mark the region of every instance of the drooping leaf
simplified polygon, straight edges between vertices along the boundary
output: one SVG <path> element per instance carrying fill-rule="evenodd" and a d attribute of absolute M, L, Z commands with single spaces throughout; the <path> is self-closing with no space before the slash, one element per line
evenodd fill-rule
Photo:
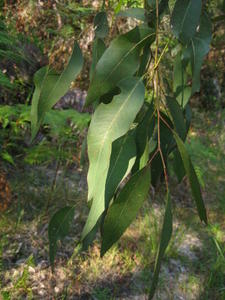
<path fill-rule="evenodd" d="M 183 112 L 180 106 L 175 99 L 167 96 L 166 98 L 166 102 L 168 107 L 177 133 L 178 133 L 182 140 L 185 140 L 187 132 L 185 123 L 184 116 Z"/>
<path fill-rule="evenodd" d="M 164 255 L 172 235 L 172 212 L 171 201 L 169 191 L 167 194 L 167 199 L 165 212 L 163 224 L 161 233 L 160 244 L 158 250 L 154 269 L 154 273 L 150 291 L 149 296 L 149 300 L 151 300 L 153 297 L 157 286 L 160 269 L 162 261 Z"/>
<path fill-rule="evenodd" d="M 169 128 L 160 120 L 160 146 L 164 159 L 166 166 L 167 164 L 167 159 L 174 146 L 175 142 L 173 136 L 173 134 Z M 158 153 L 152 161 L 151 166 L 151 181 L 153 186 L 157 186 L 160 181 L 164 178 L 162 160 L 160 154 Z M 173 125 L 170 119 L 162 112 L 160 114 L 173 129 Z M 155 147 L 150 155 L 150 160 L 157 147 L 158 143 L 158 131 L 154 138 L 157 143 Z"/>
<path fill-rule="evenodd" d="M 108 207 L 109 203 L 113 196 L 119 184 L 122 180 L 130 171 L 135 161 L 136 153 L 136 147 L 134 133 L 132 130 L 125 135 L 113 142 L 109 168 L 106 181 L 105 202 L 106 208 Z"/>
<path fill-rule="evenodd" d="M 154 0 L 149 0 L 147 6 L 150 11 L 147 16 L 148 22 L 148 24 L 150 27 L 155 29 L 156 27 L 156 1 Z M 159 2 L 158 9 L 159 19 L 161 19 L 166 11 L 168 10 L 168 4 L 169 0 L 162 0 L 160 1 Z"/>
<path fill-rule="evenodd" d="M 55 257 L 57 250 L 57 243 L 58 241 L 63 239 L 69 233 L 70 227 L 74 217 L 74 207 L 64 207 L 56 212 L 51 219 L 49 223 L 48 229 L 49 247 L 49 255 L 50 261 L 52 268 L 54 267 L 54 263 Z"/>
<path fill-rule="evenodd" d="M 140 77 L 144 75 L 146 68 L 148 65 L 148 64 L 150 57 L 151 54 L 150 49 L 150 45 L 147 43 L 144 48 L 143 51 L 143 53 L 141 57 L 140 58 L 140 66 L 137 73 L 137 76 Z"/>
<path fill-rule="evenodd" d="M 193 166 L 190 158 L 186 150 L 185 146 L 183 142 L 178 135 L 174 132 L 174 137 L 176 141 L 183 163 L 185 171 L 189 181 L 193 197 L 195 201 L 200 219 L 206 223 L 207 225 L 207 216 L 205 206 L 202 197 L 199 181 Z"/>
<path fill-rule="evenodd" d="M 34 138 L 39 128 L 45 114 L 67 91 L 69 88 L 71 83 L 76 77 L 80 72 L 83 64 L 83 60 L 81 51 L 77 43 L 75 43 L 72 55 L 64 71 L 59 75 L 58 75 L 53 72 L 48 72 L 47 67 L 40 69 L 34 78 L 35 87 L 36 87 L 32 100 L 31 116 L 32 128 L 32 137 Z"/>
<path fill-rule="evenodd" d="M 92 201 L 92 206 L 86 223 L 83 231 L 82 238 L 86 236 L 95 225 L 97 221 L 105 209 L 105 187 L 110 161 L 112 143 L 128 131 L 143 103 L 145 91 L 144 86 L 140 79 L 134 78 L 128 78 L 121 81 L 118 85 L 121 91 L 121 93 L 113 98 L 112 102 L 108 104 L 101 103 L 97 108 L 94 114 L 89 128 L 88 137 L 88 154 L 89 158 L 88 185 L 88 199 Z"/>
<path fill-rule="evenodd" d="M 96 38 L 93 43 L 92 54 L 92 63 L 90 69 L 90 82 L 93 78 L 93 77 L 95 70 L 97 64 L 99 60 L 103 54 L 106 48 L 106 47 L 102 39 L 98 38 Z"/>
<path fill-rule="evenodd" d="M 188 46 L 185 50 L 184 53 L 184 57 L 188 58 L 191 60 L 192 72 L 192 94 L 200 90 L 200 73 L 203 60 L 206 54 L 208 53 L 211 40 L 212 31 L 211 27 L 211 23 L 209 17 L 205 14 L 204 13 L 201 17 L 201 21 L 200 26 L 198 31 L 195 35 L 191 40 Z"/>
<path fill-rule="evenodd" d="M 176 57 L 174 61 L 173 81 L 173 89 L 174 95 L 175 95 L 178 102 L 181 106 L 181 107 L 185 107 L 189 100 L 191 95 L 191 89 L 188 85 L 187 87 L 187 75 L 185 71 L 186 65 L 185 67 L 185 63 L 182 58 L 182 54 L 180 52 Z"/>
<path fill-rule="evenodd" d="M 100 226 L 104 219 L 106 211 L 111 200 L 118 186 L 121 181 L 130 171 L 134 163 L 135 159 L 136 152 L 136 148 L 133 131 L 130 131 L 125 135 L 116 140 L 112 144 L 112 151 L 110 159 L 110 163 L 106 181 L 105 194 L 105 211 L 99 219 L 94 227 L 86 236 L 82 242 L 82 250 L 86 250 L 93 241 Z"/>
<path fill-rule="evenodd" d="M 147 27 L 143 25 L 135 28 L 127 33 L 118 37 L 112 41 L 109 47 L 104 53 L 98 62 L 95 71 L 95 75 L 90 85 L 86 101 L 86 106 L 97 100 L 103 95 L 107 93 L 115 87 L 119 81 L 126 77 L 131 76 L 137 71 L 139 64 L 139 57 L 141 50 L 146 43 L 154 40 L 155 35 L 152 30 Z"/>
<path fill-rule="evenodd" d="M 147 162 L 149 154 L 144 152 L 149 150 L 145 149 L 148 148 L 149 140 L 153 133 L 155 122 L 154 111 L 154 107 L 153 103 L 151 103 L 143 119 L 138 125 L 135 131 L 136 131 L 136 135 L 135 137 L 137 149 L 137 158 L 135 162 L 135 164 L 132 171 L 135 172 L 142 167 L 143 167 L 145 161 L 146 162 Z M 144 162 L 143 160 L 141 165 L 141 160 L 144 153 L 146 154 L 145 157 Z"/>
<path fill-rule="evenodd" d="M 103 233 L 101 251 L 101 256 L 103 256 L 111 247 L 122 235 L 131 223 L 135 218 L 146 197 L 147 197 L 150 185 L 150 173 L 149 166 L 146 167 L 133 175 L 123 188 L 118 196 L 110 207 L 106 216 L 103 227 Z"/>
<path fill-rule="evenodd" d="M 173 153 L 173 165 L 174 171 L 177 177 L 179 183 L 181 182 L 185 175 L 185 170 L 184 168 L 182 159 L 178 150 L 176 149 Z"/>
<path fill-rule="evenodd" d="M 182 43 L 187 44 L 190 40 L 195 34 L 197 27 L 199 24 L 200 17 L 201 13 L 202 1 L 200 0 L 177 0 L 175 4 L 171 19 L 171 24 L 174 35 L 181 40 Z"/>
<path fill-rule="evenodd" d="M 94 19 L 95 37 L 98 38 L 103 39 L 108 35 L 109 29 L 107 17 L 107 15 L 104 11 L 97 13 Z"/>
<path fill-rule="evenodd" d="M 144 8 L 129 8 L 124 11 L 120 11 L 117 15 L 117 16 L 126 17 L 134 18 L 142 21 L 146 21 L 146 12 Z"/>

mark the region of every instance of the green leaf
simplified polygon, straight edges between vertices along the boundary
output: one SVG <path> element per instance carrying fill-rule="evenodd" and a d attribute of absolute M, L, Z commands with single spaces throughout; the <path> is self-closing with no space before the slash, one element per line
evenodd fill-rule
<path fill-rule="evenodd" d="M 131 223 L 135 218 L 137 214 L 148 194 L 149 189 L 150 185 L 150 173 L 149 166 L 148 166 L 133 175 L 123 188 L 118 196 L 110 207 L 106 216 L 103 227 L 103 233 L 101 251 L 101 256 L 103 256 L 111 247 L 122 235 Z"/>
<path fill-rule="evenodd" d="M 171 22 L 172 30 L 175 36 L 180 39 L 182 43 L 187 44 L 190 40 L 195 34 L 198 24 L 199 26 L 199 21 L 201 13 L 202 1 L 200 0 L 177 0 L 175 4 L 171 19 Z"/>
<path fill-rule="evenodd" d="M 15 166 L 15 163 L 13 158 L 12 155 L 10 155 L 7 151 L 3 151 L 1 154 L 1 157 L 6 161 Z"/>
<path fill-rule="evenodd" d="M 108 104 L 101 103 L 97 108 L 93 116 L 89 129 L 87 138 L 88 142 L 89 169 L 88 174 L 88 199 L 92 201 L 92 206 L 86 223 L 83 231 L 82 238 L 86 236 L 94 226 L 105 209 L 105 187 L 110 161 L 112 147 L 112 143 L 120 137 L 124 135 L 129 129 L 142 105 L 143 105 L 145 92 L 144 86 L 140 79 L 136 78 L 128 78 L 121 81 L 118 85 L 121 90 L 121 93 L 113 98 L 112 102 Z"/>
<path fill-rule="evenodd" d="M 185 175 L 185 170 L 183 164 L 182 159 L 178 150 L 176 149 L 173 153 L 173 165 L 174 171 L 177 177 L 179 183 L 181 182 Z"/>
<path fill-rule="evenodd" d="M 107 17 L 107 14 L 104 12 L 101 12 L 97 13 L 94 19 L 95 37 L 98 38 L 102 39 L 106 37 L 108 35 L 109 29 Z"/>
<path fill-rule="evenodd" d="M 117 16 L 124 17 L 128 17 L 137 19 L 142 21 L 146 21 L 146 12 L 144 8 L 129 8 L 124 11 L 120 11 L 117 15 Z"/>
<path fill-rule="evenodd" d="M 176 57 L 174 61 L 173 81 L 173 90 L 177 100 L 181 107 L 185 107 L 189 100 L 191 95 L 191 89 L 188 85 L 187 87 L 187 75 L 185 72 L 185 66 L 186 68 L 184 61 L 183 62 L 181 51 Z"/>
<path fill-rule="evenodd" d="M 207 225 L 207 216 L 205 206 L 202 198 L 200 186 L 198 179 L 190 158 L 187 152 L 184 144 L 178 135 L 174 132 L 174 137 L 176 141 L 183 163 L 185 171 L 187 175 L 190 185 L 193 197 L 196 203 L 197 208 L 200 219 L 206 223 Z"/>
<path fill-rule="evenodd" d="M 139 56 L 143 47 L 145 43 L 154 40 L 155 34 L 146 26 L 141 26 L 135 28 L 127 33 L 118 37 L 114 40 L 112 42 L 109 47 L 104 53 L 98 62 L 95 71 L 95 75 L 92 80 L 89 88 L 87 97 L 86 102 L 86 106 L 97 100 L 103 95 L 107 93 L 115 87 L 120 80 L 127 77 L 133 75 L 137 71 L 139 64 Z"/>
<path fill-rule="evenodd" d="M 155 124 L 154 111 L 154 107 L 153 102 L 149 107 L 143 119 L 138 125 L 136 128 L 136 135 L 135 139 L 137 147 L 137 158 L 134 167 L 132 171 L 135 172 L 143 167 L 147 161 L 149 157 L 149 151 L 148 144 L 149 146 L 149 140 L 153 133 Z M 142 158 L 143 154 L 145 156 Z M 145 151 L 148 152 L 148 153 L 145 153 Z"/>
<path fill-rule="evenodd" d="M 140 58 L 140 66 L 138 72 L 137 71 L 137 76 L 140 77 L 144 75 L 146 68 L 147 68 L 151 53 L 150 50 L 150 44 L 148 43 L 144 46 L 143 53 Z"/>
<path fill-rule="evenodd" d="M 53 269 L 54 265 L 54 261 L 57 250 L 57 242 L 58 240 L 62 240 L 69 232 L 71 223 L 73 221 L 74 215 L 74 207 L 64 207 L 56 212 L 51 219 L 48 228 L 49 248 L 49 254 L 50 262 Z"/>
<path fill-rule="evenodd" d="M 103 54 L 106 48 L 105 44 L 104 43 L 102 39 L 96 38 L 93 43 L 92 54 L 92 63 L 90 69 L 90 82 L 93 78 L 93 77 L 95 70 L 97 64 L 99 60 Z"/>
<path fill-rule="evenodd" d="M 166 96 L 166 102 L 168 107 L 177 133 L 178 133 L 182 140 L 185 140 L 187 132 L 185 123 L 184 116 L 183 112 L 180 106 L 176 100 L 176 99 Z"/>
<path fill-rule="evenodd" d="M 107 209 L 109 203 L 113 196 L 119 184 L 126 176 L 130 171 L 135 161 L 136 153 L 136 147 L 134 133 L 132 130 L 125 135 L 113 142 L 109 168 L 106 181 L 105 200 L 105 205 Z"/>
<path fill-rule="evenodd" d="M 109 170 L 107 176 L 105 192 L 105 211 L 99 219 L 93 229 L 87 235 L 82 242 L 82 250 L 86 250 L 91 243 L 92 243 L 95 238 L 97 231 L 104 219 L 106 211 L 111 200 L 119 184 L 126 176 L 130 171 L 135 161 L 136 152 L 136 148 L 133 131 L 130 131 L 125 135 L 121 137 L 112 143 L 112 151 L 110 159 L 110 163 Z"/>
<path fill-rule="evenodd" d="M 82 54 L 79 47 L 77 43 L 75 43 L 72 55 L 64 71 L 59 75 L 52 72 L 48 72 L 48 69 L 46 67 L 39 70 L 35 75 L 34 79 L 35 87 L 35 91 L 32 100 L 31 116 L 32 128 L 32 137 L 34 138 L 39 128 L 45 114 L 67 91 L 69 88 L 71 83 L 76 77 L 80 73 L 83 63 Z"/>
<path fill-rule="evenodd" d="M 162 260 L 170 240 L 172 235 L 172 212 L 171 201 L 169 191 L 167 194 L 167 200 L 164 218 L 162 230 L 161 234 L 160 243 L 158 250 L 154 269 L 154 273 L 150 291 L 149 296 L 149 300 L 151 300 L 153 297 L 157 286 L 160 269 Z"/>
<path fill-rule="evenodd" d="M 209 47 L 211 40 L 212 31 L 211 24 L 210 20 L 206 14 L 201 15 L 201 21 L 200 25 L 199 30 L 196 34 L 191 40 L 187 48 L 185 49 L 184 54 L 184 58 L 188 58 L 191 59 L 192 73 L 192 94 L 200 90 L 200 73 L 203 60 L 205 56 L 209 51 Z"/>
<path fill-rule="evenodd" d="M 51 133 L 55 135 L 59 135 L 61 133 L 67 128 L 68 128 L 68 121 L 72 124 L 77 126 L 77 128 L 81 130 L 88 127 L 91 117 L 88 113 L 80 113 L 77 111 L 73 109 L 66 109 L 64 110 L 51 110 L 47 112 L 46 113 L 44 118 L 43 123 L 49 125 L 51 130 Z"/>

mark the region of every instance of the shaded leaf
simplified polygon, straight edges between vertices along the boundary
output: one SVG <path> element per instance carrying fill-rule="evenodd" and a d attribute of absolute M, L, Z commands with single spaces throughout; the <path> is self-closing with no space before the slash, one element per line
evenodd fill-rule
<path fill-rule="evenodd" d="M 90 69 L 90 81 L 92 80 L 95 70 L 97 64 L 99 60 L 103 54 L 106 48 L 105 44 L 104 43 L 102 39 L 96 38 L 93 43 L 92 54 L 92 63 Z"/>
<path fill-rule="evenodd" d="M 153 42 L 155 34 L 146 26 L 137 27 L 125 34 L 120 36 L 113 40 L 109 47 L 104 53 L 98 62 L 96 66 L 95 76 L 93 78 L 91 82 L 86 100 L 86 105 L 96 101 L 103 95 L 107 93 L 114 88 L 120 80 L 127 77 L 133 75 L 137 71 L 139 64 L 139 56 L 143 47 L 145 43 L 151 41 Z"/>
<path fill-rule="evenodd" d="M 191 59 L 192 73 L 192 94 L 200 90 L 200 73 L 203 60 L 206 54 L 208 53 L 211 40 L 212 31 L 211 24 L 209 17 L 205 14 L 204 13 L 201 17 L 201 21 L 199 29 L 195 36 L 192 38 L 187 48 L 185 49 L 184 54 L 184 58 L 187 58 Z"/>
<path fill-rule="evenodd" d="M 108 104 L 101 103 L 97 108 L 93 116 L 88 133 L 88 153 L 90 165 L 89 164 L 88 179 L 88 199 L 92 201 L 92 206 L 86 223 L 83 231 L 82 240 L 94 226 L 105 209 L 105 187 L 110 161 L 112 147 L 112 143 L 128 131 L 136 116 L 143 104 L 145 91 L 144 86 L 140 79 L 134 78 L 128 78 L 121 81 L 118 86 L 120 87 L 121 93 L 113 98 L 112 102 Z"/>
<path fill-rule="evenodd" d="M 185 170 L 184 168 L 182 159 L 178 150 L 176 149 L 173 153 L 173 165 L 174 171 L 177 177 L 179 183 L 181 182 L 185 175 Z"/>
<path fill-rule="evenodd" d="M 201 13 L 202 1 L 200 0 L 177 0 L 175 4 L 171 19 L 171 22 L 172 30 L 175 36 L 181 40 L 181 42 L 187 44 L 190 40 L 195 34 L 197 27 L 199 24 L 200 17 Z"/>
<path fill-rule="evenodd" d="M 147 196 L 150 185 L 150 173 L 149 166 L 148 166 L 133 175 L 123 188 L 118 196 L 110 207 L 106 216 L 103 227 L 103 233 L 101 251 L 101 256 L 103 256 L 111 247 L 122 235 L 131 223 L 135 218 L 138 212 Z"/>
<path fill-rule="evenodd" d="M 176 57 L 174 61 L 173 81 L 173 90 L 177 100 L 181 107 L 185 107 L 189 100 L 191 96 L 191 89 L 188 85 L 187 87 L 187 75 L 185 72 L 186 65 L 182 57 L 181 53 L 179 53 Z"/>
<path fill-rule="evenodd" d="M 146 68 L 148 65 L 148 64 L 150 57 L 151 54 L 150 49 L 150 45 L 151 44 L 147 43 L 144 48 L 143 51 L 143 53 L 141 57 L 140 58 L 140 65 L 139 69 L 137 73 L 137 76 L 140 77 L 143 75 L 144 75 Z"/>
<path fill-rule="evenodd" d="M 193 197 L 195 201 L 200 219 L 206 223 L 207 225 L 207 218 L 205 206 L 202 198 L 201 191 L 198 179 L 190 158 L 187 152 L 184 144 L 178 135 L 174 132 L 174 137 L 176 141 L 183 163 L 185 171 L 189 181 Z"/>
<path fill-rule="evenodd" d="M 136 153 L 136 147 L 134 133 L 132 130 L 125 135 L 113 142 L 112 147 L 112 151 L 110 159 L 110 163 L 106 181 L 105 201 L 106 209 L 109 203 L 113 196 L 118 186 L 121 181 L 130 171 L 135 161 Z"/>
<path fill-rule="evenodd" d="M 135 172 L 139 169 L 144 166 L 147 161 L 149 157 L 148 147 L 150 137 L 152 136 L 154 130 L 155 122 L 154 111 L 154 107 L 153 103 L 151 103 L 143 119 L 138 125 L 135 131 L 136 131 L 135 139 L 137 148 L 137 158 L 134 167 L 132 171 Z M 141 163 L 141 160 L 144 153 L 145 155 Z M 145 153 L 145 151 L 148 152 L 148 153 Z"/>
<path fill-rule="evenodd" d="M 55 213 L 51 219 L 49 223 L 48 229 L 49 247 L 49 254 L 50 262 L 53 269 L 54 266 L 54 261 L 57 250 L 57 241 L 63 239 L 69 233 L 71 222 L 73 221 L 74 215 L 74 207 L 64 207 Z"/>
<path fill-rule="evenodd" d="M 101 12 L 97 13 L 94 19 L 95 37 L 98 38 L 102 39 L 106 37 L 108 35 L 109 29 L 107 17 L 107 14 L 104 12 Z"/>
<path fill-rule="evenodd" d="M 165 213 L 164 217 L 162 230 L 161 234 L 160 243 L 158 250 L 154 269 L 154 273 L 150 291 L 149 296 L 149 300 L 151 300 L 153 297 L 157 286 L 160 269 L 162 260 L 172 235 L 172 212 L 171 201 L 169 191 L 167 194 L 167 199 Z"/>
<path fill-rule="evenodd" d="M 187 132 L 185 122 L 184 115 L 182 110 L 180 106 L 177 102 L 176 99 L 170 97 L 166 97 L 166 102 L 173 120 L 174 125 L 177 133 L 178 133 L 182 140 L 185 140 Z"/>

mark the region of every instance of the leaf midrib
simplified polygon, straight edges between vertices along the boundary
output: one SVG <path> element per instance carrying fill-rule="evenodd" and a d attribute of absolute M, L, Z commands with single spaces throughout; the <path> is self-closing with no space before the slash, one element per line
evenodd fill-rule
<path fill-rule="evenodd" d="M 103 151 L 106 140 L 107 142 L 107 137 L 109 134 L 111 130 L 113 125 L 117 119 L 120 114 L 121 110 L 122 111 L 129 100 L 134 91 L 137 87 L 141 80 L 142 79 L 139 79 L 132 90 L 131 91 L 128 95 L 126 100 L 123 103 L 117 113 L 112 120 L 109 127 L 104 136 L 101 145 L 100 143 L 100 148 L 96 165 L 98 166 L 99 165 L 99 161 Z"/>

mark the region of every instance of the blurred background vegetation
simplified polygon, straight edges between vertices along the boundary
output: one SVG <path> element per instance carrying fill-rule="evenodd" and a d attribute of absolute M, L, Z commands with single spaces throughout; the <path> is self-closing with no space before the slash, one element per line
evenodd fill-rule
<path fill-rule="evenodd" d="M 84 100 L 80 95 L 77 103 L 71 103 L 67 109 L 54 109 L 47 114 L 41 131 L 34 143 L 30 144 L 30 119 L 29 115 L 31 98 L 34 90 L 33 76 L 37 70 L 46 65 L 59 71 L 63 70 L 71 53 L 74 39 L 78 39 L 85 59 L 85 67 L 71 89 L 84 96 L 89 84 L 88 77 L 91 59 L 91 46 L 94 36 L 93 22 L 95 14 L 103 5 L 108 13 L 110 28 L 107 44 L 120 32 L 124 32 L 135 24 L 134 20 L 114 17 L 120 10 L 129 7 L 143 7 L 143 0 L 108 0 L 104 1 L 94 0 L 0 0 L 0 154 L 1 158 L 0 171 L 0 209 L 2 213 L 0 221 L 0 288 L 3 299 L 19 299 L 24 296 L 28 299 L 48 299 L 45 294 L 37 296 L 31 286 L 38 278 L 29 277 L 41 261 L 46 262 L 46 225 L 49 217 L 56 208 L 73 203 L 79 212 L 76 222 L 81 224 L 72 230 L 78 235 L 87 211 L 84 200 L 86 195 L 85 170 L 86 166 L 85 135 L 90 119 L 90 112 L 79 108 L 79 102 Z M 225 0 L 204 1 L 213 23 L 213 39 L 210 52 L 205 60 L 201 75 L 201 91 L 190 100 L 193 111 L 193 123 L 189 136 L 188 147 L 195 163 L 196 170 L 203 188 L 213 225 L 210 229 L 200 229 L 191 209 L 189 213 L 185 214 L 182 207 L 190 207 L 185 181 L 179 188 L 179 195 L 173 195 L 177 212 L 177 228 L 174 240 L 167 254 L 167 268 L 162 276 L 160 286 L 162 292 L 167 285 L 171 267 L 175 279 L 183 268 L 189 276 L 176 287 L 172 279 L 170 284 L 188 299 L 225 299 L 225 238 L 224 234 L 225 196 L 224 181 L 225 149 L 225 5 Z M 128 292 L 139 297 L 126 299 L 141 299 L 140 293 L 148 290 L 149 271 L 153 266 L 159 230 L 157 221 L 159 210 L 155 203 L 146 205 L 137 221 L 118 246 L 103 260 L 97 259 L 99 252 L 98 244 L 84 256 L 75 256 L 74 244 L 77 239 L 72 233 L 68 253 L 64 251 L 58 262 L 58 272 L 65 272 L 66 280 L 61 273 L 63 287 L 56 288 L 58 283 L 48 288 L 38 288 L 38 290 L 51 291 L 51 296 L 65 299 L 75 289 L 78 296 L 84 294 L 84 299 L 112 299 L 115 295 L 122 294 L 127 287 Z M 191 249 L 198 258 L 198 264 L 177 250 L 185 239 L 184 228 L 188 229 L 193 236 L 197 235 L 202 241 L 203 246 Z M 168 72 L 168 77 L 172 76 L 173 55 L 165 55 L 161 72 Z M 165 298 L 161 294 L 155 299 L 179 299 L 168 288 Z M 33 236 L 32 225 L 39 236 L 43 236 L 36 245 Z M 168 31 L 169 24 L 165 17 L 162 30 Z M 64 270 L 68 256 L 70 259 L 67 272 Z M 135 291 L 127 282 L 136 282 Z M 159 47 L 164 47 L 166 41 L 161 39 Z M 173 40 L 169 41 L 169 48 L 175 47 Z M 145 235 L 149 236 L 148 244 L 144 244 Z M 42 246 L 44 251 L 40 255 L 36 253 Z M 116 275 L 119 271 L 124 274 L 120 277 Z M 149 222 L 148 213 L 153 214 Z M 71 262 L 76 265 L 74 271 Z"/>

